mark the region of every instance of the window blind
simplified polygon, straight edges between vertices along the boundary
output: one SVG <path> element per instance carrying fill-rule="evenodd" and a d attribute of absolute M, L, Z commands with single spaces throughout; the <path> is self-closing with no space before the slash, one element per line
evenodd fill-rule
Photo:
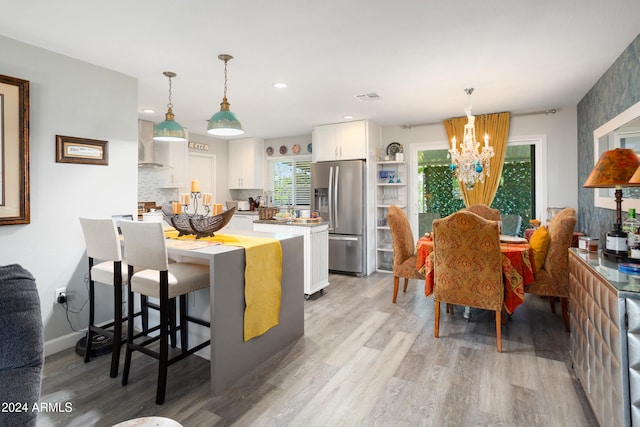
<path fill-rule="evenodd" d="M 273 204 L 277 206 L 298 205 L 310 205 L 311 162 L 311 158 L 306 156 L 304 157 L 270 159 L 268 162 L 268 189 L 273 193 Z"/>

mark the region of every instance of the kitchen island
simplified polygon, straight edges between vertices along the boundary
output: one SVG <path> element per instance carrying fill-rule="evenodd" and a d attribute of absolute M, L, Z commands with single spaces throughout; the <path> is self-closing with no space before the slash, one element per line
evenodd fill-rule
<path fill-rule="evenodd" d="M 187 243 L 195 242 L 191 248 L 182 240 L 167 240 L 168 255 L 173 258 L 185 257 L 198 259 L 209 264 L 210 270 L 210 336 L 211 386 L 214 393 L 219 393 L 229 388 L 233 383 L 280 351 L 297 341 L 304 333 L 303 266 L 303 237 L 290 233 L 270 233 L 233 230 L 233 235 L 274 238 L 280 241 L 282 252 L 282 263 L 281 298 L 279 324 L 273 327 L 263 334 L 247 341 L 243 339 L 245 300 L 244 288 L 245 252 L 244 248 L 227 245 L 205 245 L 197 248 L 198 241 L 187 241 Z M 204 351 L 201 355 L 206 358 Z"/>
<path fill-rule="evenodd" d="M 324 221 L 307 223 L 303 222 L 287 222 L 272 220 L 257 220 L 252 223 L 254 231 L 281 233 L 288 233 L 303 236 L 304 240 L 304 291 L 305 299 L 309 299 L 311 295 L 322 290 L 329 285 L 328 276 L 328 222 Z"/>

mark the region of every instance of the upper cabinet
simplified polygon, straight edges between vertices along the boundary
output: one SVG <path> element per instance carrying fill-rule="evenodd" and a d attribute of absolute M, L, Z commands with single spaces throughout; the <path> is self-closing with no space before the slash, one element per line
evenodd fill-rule
<path fill-rule="evenodd" d="M 247 138 L 228 141 L 228 163 L 227 167 L 228 173 L 228 187 L 231 189 L 259 189 L 263 188 L 263 166 L 264 158 L 263 154 L 264 144 L 264 140 L 257 138 Z"/>
<path fill-rule="evenodd" d="M 317 126 L 314 128 L 312 137 L 313 143 L 312 162 L 340 160 L 366 159 L 372 133 L 377 127 L 368 121 L 356 121 L 350 122 Z"/>

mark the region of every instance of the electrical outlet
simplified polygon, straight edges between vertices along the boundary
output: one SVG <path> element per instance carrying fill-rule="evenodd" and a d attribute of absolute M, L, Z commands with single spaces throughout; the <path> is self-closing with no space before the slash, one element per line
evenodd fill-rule
<path fill-rule="evenodd" d="M 60 304 L 64 303 L 68 301 L 67 292 L 66 288 L 57 288 L 55 291 L 54 304 Z"/>

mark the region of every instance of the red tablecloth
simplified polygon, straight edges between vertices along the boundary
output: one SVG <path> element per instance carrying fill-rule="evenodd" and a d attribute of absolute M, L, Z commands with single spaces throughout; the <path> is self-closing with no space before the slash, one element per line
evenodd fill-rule
<path fill-rule="evenodd" d="M 501 243 L 501 250 L 503 257 L 502 268 L 505 287 L 504 309 L 509 314 L 513 313 L 517 306 L 524 302 L 524 287 L 534 281 L 533 260 L 533 254 L 528 244 Z M 431 254 L 433 250 L 433 241 L 425 237 L 421 237 L 416 244 L 417 256 L 416 267 L 424 271 L 426 276 L 425 285 L 425 294 L 427 297 L 432 294 L 434 286 L 434 277 L 433 262 Z"/>

